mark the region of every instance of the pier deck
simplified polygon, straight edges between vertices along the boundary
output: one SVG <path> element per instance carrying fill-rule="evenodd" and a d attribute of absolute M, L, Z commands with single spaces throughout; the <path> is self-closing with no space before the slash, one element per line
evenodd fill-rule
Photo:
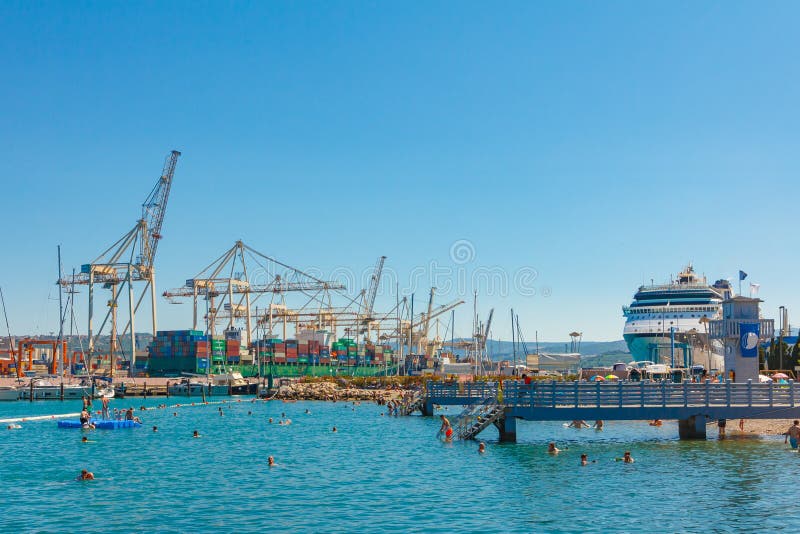
<path fill-rule="evenodd" d="M 792 380 L 785 384 L 723 383 L 703 383 L 633 382 L 534 382 L 528 385 L 518 381 L 503 381 L 501 390 L 497 382 L 476 382 L 459 384 L 428 382 L 423 410 L 423 414 L 433 414 L 433 405 L 476 405 L 491 397 L 504 407 L 505 416 L 496 422 L 503 441 L 516 440 L 516 419 L 536 421 L 603 420 L 630 420 L 679 419 L 681 439 L 705 438 L 705 426 L 708 421 L 739 418 L 756 419 L 800 418 L 800 390 Z"/>

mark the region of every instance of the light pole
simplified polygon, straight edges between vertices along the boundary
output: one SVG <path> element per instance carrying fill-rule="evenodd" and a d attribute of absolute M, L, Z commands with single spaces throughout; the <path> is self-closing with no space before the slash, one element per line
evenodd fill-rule
<path fill-rule="evenodd" d="M 783 370 L 783 344 L 784 322 L 784 314 L 785 306 L 779 306 L 779 311 L 780 315 L 779 319 L 780 323 L 779 338 L 779 349 L 780 369 Z"/>

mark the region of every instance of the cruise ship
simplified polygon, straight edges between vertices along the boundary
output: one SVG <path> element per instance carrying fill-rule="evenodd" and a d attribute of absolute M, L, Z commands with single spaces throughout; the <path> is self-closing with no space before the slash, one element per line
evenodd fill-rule
<path fill-rule="evenodd" d="M 639 287 L 630 305 L 622 307 L 625 318 L 624 338 L 635 361 L 647 361 L 658 363 L 681 365 L 701 365 L 708 370 L 723 370 L 724 357 L 721 344 L 715 340 L 709 345 L 707 321 L 721 318 L 722 301 L 733 296 L 731 284 L 728 280 L 719 280 L 710 286 L 704 277 L 698 277 L 690 263 L 669 284 L 643 286 Z"/>

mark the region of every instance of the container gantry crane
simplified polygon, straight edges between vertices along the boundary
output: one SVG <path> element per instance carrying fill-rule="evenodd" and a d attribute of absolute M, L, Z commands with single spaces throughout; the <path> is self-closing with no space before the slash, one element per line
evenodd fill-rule
<path fill-rule="evenodd" d="M 248 343 L 252 338 L 252 308 L 259 298 L 268 294 L 281 302 L 271 302 L 267 309 L 272 313 L 277 310 L 283 318 L 288 314 L 279 310 L 286 310 L 284 298 L 286 293 L 297 292 L 305 294 L 308 298 L 301 311 L 313 305 L 323 308 L 331 308 L 331 293 L 347 289 L 339 282 L 322 280 L 259 252 L 239 240 L 228 250 L 194 277 L 187 280 L 185 286 L 163 292 L 163 296 L 168 299 L 193 298 L 193 329 L 197 329 L 199 316 L 198 307 L 198 297 L 203 297 L 208 305 L 205 317 L 206 331 L 214 336 L 217 320 L 228 319 L 228 328 L 233 328 L 236 318 L 245 318 Z M 269 282 L 259 284 L 257 278 L 268 278 Z M 250 263 L 254 263 L 258 270 L 249 269 Z M 284 269 L 280 274 L 277 269 Z"/>
<path fill-rule="evenodd" d="M 162 236 L 162 227 L 177 162 L 181 153 L 174 149 L 166 158 L 161 174 L 154 187 L 142 205 L 141 217 L 135 226 L 90 263 L 82 265 L 81 272 L 59 280 L 61 286 L 88 285 L 88 347 L 89 357 L 93 355 L 96 339 L 110 319 L 111 323 L 111 354 L 115 353 L 117 341 L 117 307 L 121 291 L 127 287 L 129 320 L 122 335 L 129 331 L 131 340 L 131 371 L 135 364 L 136 349 L 135 332 L 135 315 L 149 289 L 151 300 L 152 334 L 156 335 L 157 323 L 154 263 L 157 249 Z M 98 282 L 111 291 L 111 298 L 108 302 L 109 309 L 96 335 L 93 328 L 94 312 L 94 287 Z M 134 295 L 133 282 L 146 282 L 137 300 Z"/>

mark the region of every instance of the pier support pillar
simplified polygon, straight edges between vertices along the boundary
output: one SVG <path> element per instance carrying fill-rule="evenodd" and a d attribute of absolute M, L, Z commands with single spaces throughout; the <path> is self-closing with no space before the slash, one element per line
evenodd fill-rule
<path fill-rule="evenodd" d="M 698 439 L 706 440 L 706 417 L 699 415 L 695 416 L 692 416 L 687 419 L 678 420 L 679 426 L 679 436 L 680 440 Z"/>
<path fill-rule="evenodd" d="M 426 401 L 421 404 L 420 410 L 423 416 L 433 416 L 434 414 L 434 410 L 433 403 Z"/>
<path fill-rule="evenodd" d="M 495 425 L 498 429 L 500 442 L 504 442 L 515 443 L 517 434 L 516 429 L 516 417 L 505 416 L 496 421 Z"/>

